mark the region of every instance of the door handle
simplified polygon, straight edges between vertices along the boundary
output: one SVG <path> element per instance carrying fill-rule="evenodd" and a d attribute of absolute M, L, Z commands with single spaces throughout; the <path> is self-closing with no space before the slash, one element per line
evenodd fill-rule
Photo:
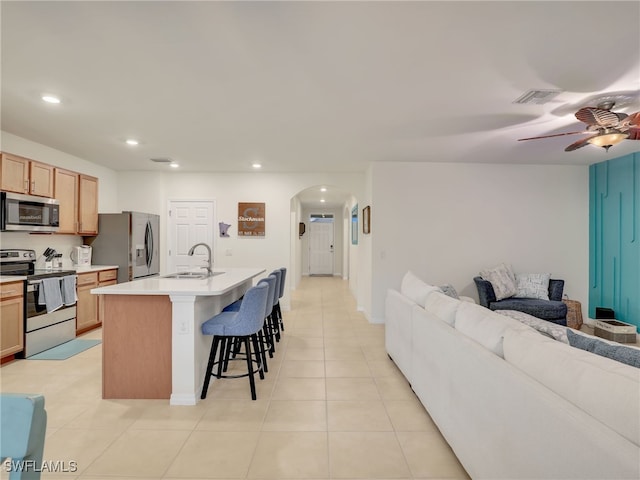
<path fill-rule="evenodd" d="M 150 222 L 147 222 L 145 230 L 145 259 L 147 268 L 151 268 L 151 261 L 153 253 L 152 251 L 153 247 L 153 237 L 151 231 L 151 227 Z"/>

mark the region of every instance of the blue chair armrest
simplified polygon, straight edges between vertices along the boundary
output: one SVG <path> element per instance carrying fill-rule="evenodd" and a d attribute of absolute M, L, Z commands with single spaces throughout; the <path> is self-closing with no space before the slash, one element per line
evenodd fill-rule
<path fill-rule="evenodd" d="M 475 276 L 473 280 L 476 285 L 479 297 L 479 304 L 489 309 L 490 304 L 496 301 L 496 297 L 492 285 L 489 281 L 483 279 L 479 276 Z"/>
<path fill-rule="evenodd" d="M 549 279 L 549 299 L 555 301 L 560 301 L 562 300 L 564 284 L 564 280 L 556 279 Z"/>

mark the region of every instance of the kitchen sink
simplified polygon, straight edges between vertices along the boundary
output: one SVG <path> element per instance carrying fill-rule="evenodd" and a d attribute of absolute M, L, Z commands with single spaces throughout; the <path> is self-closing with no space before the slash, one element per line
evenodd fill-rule
<path fill-rule="evenodd" d="M 186 271 L 188 272 L 181 272 L 175 273 L 168 275 L 163 276 L 162 278 L 175 279 L 202 279 L 209 278 L 206 272 L 199 271 L 197 272 L 192 272 Z M 209 277 L 216 276 L 225 273 L 223 272 L 213 272 Z"/>

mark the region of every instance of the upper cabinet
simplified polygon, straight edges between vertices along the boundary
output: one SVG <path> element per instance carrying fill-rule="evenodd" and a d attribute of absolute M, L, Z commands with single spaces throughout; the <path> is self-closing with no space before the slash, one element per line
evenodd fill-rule
<path fill-rule="evenodd" d="M 54 167 L 52 166 L 15 155 L 6 153 L 2 153 L 0 159 L 1 163 L 0 176 L 0 190 L 46 197 L 53 197 L 54 189 Z"/>
<path fill-rule="evenodd" d="M 97 235 L 98 231 L 98 179 L 87 175 L 79 174 L 79 201 L 78 214 L 79 222 L 78 233 L 84 235 Z"/>
<path fill-rule="evenodd" d="M 79 225 L 78 212 L 78 196 L 79 174 L 75 172 L 57 168 L 55 168 L 54 175 L 54 196 L 59 202 L 59 228 L 58 233 L 67 234 L 77 234 Z"/>
<path fill-rule="evenodd" d="M 62 234 L 96 235 L 98 231 L 98 178 L 62 169 L 55 168 L 54 185 L 55 198 L 60 202 L 60 226 L 58 232 Z"/>
<path fill-rule="evenodd" d="M 53 189 L 54 171 L 54 166 L 49 165 L 34 161 L 30 161 L 30 194 L 45 197 L 53 197 L 54 187 Z"/>
<path fill-rule="evenodd" d="M 10 154 L 3 153 L 1 156 L 0 186 L 1 190 L 27 194 L 29 191 L 29 160 L 22 157 L 15 156 Z"/>

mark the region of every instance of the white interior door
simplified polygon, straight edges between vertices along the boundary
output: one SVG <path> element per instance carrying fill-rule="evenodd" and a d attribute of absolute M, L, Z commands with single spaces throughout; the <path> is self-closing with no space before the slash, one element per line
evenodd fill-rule
<path fill-rule="evenodd" d="M 207 267 L 207 249 L 199 246 L 195 251 L 193 256 L 188 255 L 189 249 L 194 245 L 201 242 L 206 243 L 215 252 L 213 243 L 214 235 L 214 201 L 169 201 L 169 242 L 168 273 L 192 270 L 196 270 L 200 267 Z"/>
<path fill-rule="evenodd" d="M 314 221 L 310 222 L 309 253 L 309 275 L 333 275 L 334 236 L 334 225 L 332 221 Z"/>

